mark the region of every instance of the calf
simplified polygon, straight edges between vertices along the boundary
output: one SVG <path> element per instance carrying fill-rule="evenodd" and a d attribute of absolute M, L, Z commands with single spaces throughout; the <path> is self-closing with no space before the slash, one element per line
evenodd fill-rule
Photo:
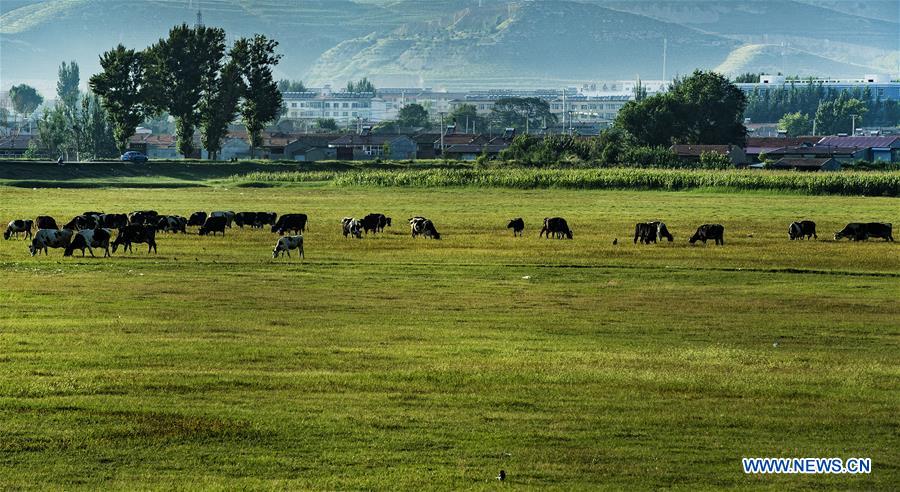
<path fill-rule="evenodd" d="M 788 231 L 790 240 L 801 239 L 808 239 L 812 237 L 817 239 L 816 230 L 816 225 L 814 221 L 803 220 L 805 221 L 793 222 L 791 223 Z"/>
<path fill-rule="evenodd" d="M 210 217 L 224 217 L 226 220 L 226 224 L 228 228 L 231 228 L 236 214 L 232 211 L 215 211 L 210 214 Z"/>
<path fill-rule="evenodd" d="M 32 257 L 43 250 L 44 254 L 48 254 L 48 248 L 64 248 L 68 246 L 72 239 L 74 232 L 69 229 L 39 229 L 34 235 L 29 249 Z"/>
<path fill-rule="evenodd" d="M 118 246 L 122 245 L 124 251 L 133 251 L 132 243 L 144 243 L 148 244 L 148 254 L 152 251 L 156 254 L 157 248 L 155 238 L 156 231 L 155 227 L 149 225 L 135 224 L 130 224 L 118 230 L 118 234 L 112 245 L 112 251 L 116 253 Z"/>
<path fill-rule="evenodd" d="M 49 216 L 42 216 L 37 216 L 35 223 L 38 229 L 48 229 L 55 230 L 59 229 L 57 223 L 53 217 Z"/>
<path fill-rule="evenodd" d="M 24 232 L 26 240 L 32 237 L 32 231 L 34 223 L 31 219 L 17 219 L 10 222 L 6 230 L 3 234 L 3 239 L 8 240 L 14 233 L 17 239 L 20 232 Z"/>
<path fill-rule="evenodd" d="M 227 218 L 223 216 L 211 216 L 206 221 L 203 226 L 199 229 L 198 234 L 201 235 L 215 234 L 217 232 L 221 232 L 224 237 L 225 233 L 225 229 L 227 225 Z"/>
<path fill-rule="evenodd" d="M 507 226 L 507 229 L 513 229 L 514 237 L 518 235 L 522 237 L 525 226 L 524 220 L 521 217 L 510 220 Z"/>
<path fill-rule="evenodd" d="M 187 223 L 187 226 L 202 226 L 205 222 L 207 218 L 207 213 L 203 211 L 199 211 L 191 214 Z"/>
<path fill-rule="evenodd" d="M 573 234 L 565 219 L 560 217 L 544 218 L 544 224 L 538 237 L 545 235 L 546 233 L 546 238 L 549 238 L 551 233 L 558 239 L 566 238 L 569 239 L 573 239 Z"/>
<path fill-rule="evenodd" d="M 699 227 L 693 236 L 689 240 L 690 244 L 693 244 L 700 239 L 705 245 L 708 240 L 715 240 L 715 244 L 720 245 L 724 245 L 724 227 L 719 224 L 704 224 Z"/>
<path fill-rule="evenodd" d="M 76 234 L 71 242 L 65 249 L 64 256 L 72 256 L 75 249 L 80 249 L 84 258 L 84 250 L 87 249 L 94 258 L 93 248 L 103 248 L 105 251 L 104 257 L 111 257 L 109 249 L 111 236 L 111 230 L 102 228 L 88 229 L 80 231 Z"/>
<path fill-rule="evenodd" d="M 271 228 L 271 232 L 276 232 L 283 236 L 287 232 L 291 231 L 297 234 L 302 233 L 306 230 L 308 230 L 307 223 L 308 218 L 306 214 L 297 213 L 295 214 L 285 214 L 279 217 L 276 223 Z"/>
<path fill-rule="evenodd" d="M 892 234 L 892 223 L 848 223 L 842 230 L 835 233 L 833 238 L 836 240 L 846 237 L 856 241 L 867 240 L 872 237 L 885 239 L 885 241 L 894 241 Z"/>
<path fill-rule="evenodd" d="M 273 251 L 273 258 L 277 258 L 280 252 L 281 257 L 286 253 L 290 258 L 290 250 L 295 249 L 299 249 L 299 256 L 305 258 L 303 243 L 303 235 L 296 235 L 294 236 L 285 236 L 279 238 Z"/>
<path fill-rule="evenodd" d="M 658 221 L 642 223 L 636 223 L 635 229 L 634 244 L 639 241 L 643 244 L 655 243 L 665 238 L 670 242 L 674 240 L 673 236 L 668 230 L 664 222 Z"/>
<path fill-rule="evenodd" d="M 254 227 L 257 221 L 257 212 L 237 212 L 234 217 L 234 223 L 242 228 L 246 225 Z"/>
<path fill-rule="evenodd" d="M 358 239 L 362 239 L 362 227 L 359 220 L 351 217 L 344 217 L 341 222 L 342 224 L 342 232 L 345 238 L 352 235 Z"/>

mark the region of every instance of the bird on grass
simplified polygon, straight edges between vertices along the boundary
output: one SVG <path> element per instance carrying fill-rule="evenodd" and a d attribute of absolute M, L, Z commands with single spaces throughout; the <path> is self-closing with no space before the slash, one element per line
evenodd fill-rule
<path fill-rule="evenodd" d="M 614 238 L 612 245 L 613 243 L 613 245 L 617 245 L 617 238 Z"/>
<path fill-rule="evenodd" d="M 497 477 L 498 480 L 500 481 L 504 481 L 506 477 L 506 471 L 501 469 Z"/>

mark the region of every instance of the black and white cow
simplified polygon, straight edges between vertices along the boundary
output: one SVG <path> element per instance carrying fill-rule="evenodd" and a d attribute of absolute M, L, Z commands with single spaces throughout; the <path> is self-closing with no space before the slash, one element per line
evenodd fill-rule
<path fill-rule="evenodd" d="M 165 215 L 157 217 L 156 227 L 158 231 L 171 232 L 175 233 L 179 232 L 186 233 L 187 219 L 181 216 L 175 215 Z"/>
<path fill-rule="evenodd" d="M 26 240 L 32 237 L 32 231 L 34 223 L 31 219 L 15 219 L 9 223 L 7 228 L 2 237 L 7 240 L 14 234 L 18 240 L 19 233 L 24 232 Z"/>
<path fill-rule="evenodd" d="M 39 229 L 34 235 L 29 249 L 32 257 L 42 251 L 48 255 L 48 248 L 64 248 L 68 246 L 72 239 L 74 231 L 67 229 Z"/>
<path fill-rule="evenodd" d="M 867 240 L 870 238 L 882 238 L 886 241 L 894 241 L 892 234 L 892 223 L 848 223 L 842 230 L 835 233 L 834 236 L 835 241 L 845 237 L 856 241 Z"/>
<path fill-rule="evenodd" d="M 525 225 L 523 218 L 520 217 L 512 219 L 508 222 L 507 229 L 513 229 L 514 236 L 522 236 L 524 231 Z"/>
<path fill-rule="evenodd" d="M 129 214 L 129 223 L 139 225 L 155 225 L 157 218 L 159 215 L 157 211 L 153 210 L 145 210 L 141 211 L 135 211 Z"/>
<path fill-rule="evenodd" d="M 538 237 L 545 235 L 548 239 L 552 233 L 557 239 L 567 238 L 568 239 L 573 239 L 573 234 L 565 219 L 560 217 L 544 218 L 544 224 Z"/>
<path fill-rule="evenodd" d="M 408 219 L 411 227 L 411 234 L 414 238 L 420 235 L 425 236 L 423 237 L 439 240 L 441 239 L 441 235 L 436 229 L 432 221 L 424 217 L 419 216 Z"/>
<path fill-rule="evenodd" d="M 789 236 L 790 240 L 801 239 L 809 239 L 812 237 L 817 239 L 815 222 L 807 220 L 802 220 L 804 221 L 792 222 L 789 226 Z"/>
<path fill-rule="evenodd" d="M 118 230 L 118 234 L 112 245 L 112 251 L 116 252 L 117 248 L 121 245 L 124 251 L 133 251 L 132 243 L 146 243 L 148 246 L 148 253 L 152 252 L 157 253 L 157 247 L 155 239 L 156 229 L 153 225 L 130 224 Z"/>
<path fill-rule="evenodd" d="M 708 240 L 714 240 L 716 245 L 724 245 L 724 227 L 719 224 L 704 224 L 699 227 L 693 236 L 689 240 L 690 244 L 694 244 L 698 240 L 703 242 L 705 245 Z"/>
<path fill-rule="evenodd" d="M 285 214 L 280 216 L 275 224 L 271 228 L 271 232 L 276 232 L 283 236 L 287 232 L 294 232 L 294 234 L 298 234 L 308 230 L 307 225 L 308 218 L 306 214 L 298 213 L 292 213 L 290 214 Z"/>
<path fill-rule="evenodd" d="M 226 220 L 226 224 L 228 228 L 231 228 L 236 214 L 232 211 L 213 211 L 210 215 L 210 217 L 224 217 Z"/>
<path fill-rule="evenodd" d="M 273 258 L 277 258 L 279 254 L 282 256 L 286 253 L 290 258 L 290 250 L 297 249 L 300 257 L 305 257 L 303 243 L 303 235 L 296 235 L 294 236 L 285 236 L 279 238 L 273 251 Z"/>
<path fill-rule="evenodd" d="M 199 229 L 198 234 L 202 236 L 210 234 L 215 235 L 216 232 L 221 232 L 224 237 L 225 231 L 228 221 L 227 217 L 223 216 L 211 216 L 206 221 L 203 226 Z"/>
<path fill-rule="evenodd" d="M 342 226 L 342 232 L 345 238 L 352 236 L 358 239 L 362 239 L 362 226 L 359 220 L 351 217 L 344 217 L 341 222 Z"/>
<path fill-rule="evenodd" d="M 95 229 L 87 229 L 79 231 L 65 249 L 64 256 L 72 256 L 73 252 L 77 249 L 81 250 L 83 258 L 85 255 L 83 250 L 88 249 L 92 257 L 95 256 L 93 252 L 93 248 L 104 248 L 104 257 L 111 256 L 109 249 L 111 236 L 111 229 L 97 228 Z"/>
<path fill-rule="evenodd" d="M 635 229 L 634 243 L 640 242 L 644 244 L 656 243 L 664 238 L 671 242 L 674 240 L 673 236 L 668 230 L 664 222 L 658 221 L 653 222 L 639 223 L 636 224 Z"/>

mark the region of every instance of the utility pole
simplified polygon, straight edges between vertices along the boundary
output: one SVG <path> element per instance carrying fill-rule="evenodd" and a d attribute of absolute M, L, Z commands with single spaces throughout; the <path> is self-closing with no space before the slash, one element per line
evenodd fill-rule
<path fill-rule="evenodd" d="M 855 136 L 855 130 L 856 126 L 855 124 L 856 118 L 860 115 L 853 114 L 852 116 L 851 114 L 852 122 L 852 127 L 851 136 Z"/>
<path fill-rule="evenodd" d="M 667 63 L 667 38 L 664 38 L 663 52 L 662 63 L 662 77 L 663 81 L 666 81 Z"/>
<path fill-rule="evenodd" d="M 440 119 L 441 130 L 440 137 L 440 141 L 441 157 L 445 156 L 444 155 L 444 135 L 445 131 L 444 122 L 444 113 L 442 110 L 440 113 L 439 111 Z"/>

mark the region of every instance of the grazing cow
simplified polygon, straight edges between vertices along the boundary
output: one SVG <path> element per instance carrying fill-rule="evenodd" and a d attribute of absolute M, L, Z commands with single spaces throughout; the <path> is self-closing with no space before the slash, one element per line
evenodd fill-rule
<path fill-rule="evenodd" d="M 68 229 L 72 230 L 77 231 L 84 229 L 92 229 L 97 226 L 98 221 L 93 218 L 93 216 L 86 216 L 81 215 L 73 217 L 68 223 L 63 225 L 63 229 Z"/>
<path fill-rule="evenodd" d="M 99 224 L 105 228 L 118 229 L 127 225 L 128 223 L 128 216 L 125 214 L 104 214 L 99 217 Z"/>
<path fill-rule="evenodd" d="M 256 212 L 256 222 L 252 225 L 257 228 L 261 228 L 267 225 L 275 225 L 277 218 L 277 213 L 273 212 Z"/>
<path fill-rule="evenodd" d="M 111 236 L 111 229 L 98 228 L 94 229 L 87 229 L 79 231 L 74 237 L 70 243 L 65 249 L 64 256 L 72 256 L 75 249 L 80 249 L 84 258 L 84 250 L 87 249 L 94 258 L 93 248 L 103 248 L 105 251 L 104 257 L 111 257 L 109 249 Z"/>
<path fill-rule="evenodd" d="M 34 235 L 29 249 L 32 257 L 43 250 L 44 254 L 48 255 L 48 248 L 66 248 L 71 241 L 74 233 L 71 229 L 39 229 Z"/>
<path fill-rule="evenodd" d="M 544 218 L 544 224 L 538 237 L 540 237 L 546 234 L 546 238 L 549 238 L 551 233 L 558 239 L 566 238 L 569 239 L 573 239 L 573 234 L 565 219 L 560 217 Z"/>
<path fill-rule="evenodd" d="M 421 234 L 423 237 L 439 240 L 441 239 L 441 235 L 436 229 L 432 221 L 423 217 L 415 217 L 408 219 L 411 227 L 411 233 L 414 238 Z"/>
<path fill-rule="evenodd" d="M 42 216 L 37 216 L 35 223 L 38 229 L 48 229 L 55 230 L 59 229 L 57 223 L 53 217 L 49 216 Z"/>
<path fill-rule="evenodd" d="M 6 230 L 3 234 L 3 239 L 8 240 L 14 233 L 17 240 L 19 232 L 24 232 L 26 240 L 32 237 L 32 231 L 34 223 L 31 219 L 17 219 L 10 222 Z"/>
<path fill-rule="evenodd" d="M 515 218 L 509 221 L 508 226 L 507 224 L 507 229 L 513 229 L 514 237 L 518 235 L 520 238 L 523 234 L 525 226 L 524 220 L 520 216 L 519 218 Z"/>
<path fill-rule="evenodd" d="M 201 235 L 215 234 L 217 232 L 221 232 L 224 237 L 225 233 L 225 229 L 227 225 L 227 218 L 223 216 L 211 216 L 206 221 L 203 226 L 199 229 L 198 234 Z"/>
<path fill-rule="evenodd" d="M 132 243 L 144 243 L 148 244 L 148 254 L 152 251 L 156 254 L 157 248 L 155 238 L 156 228 L 150 225 L 134 224 L 130 224 L 118 230 L 118 234 L 112 245 L 112 251 L 116 252 L 118 246 L 122 245 L 124 251 L 133 251 Z"/>
<path fill-rule="evenodd" d="M 237 212 L 234 217 L 234 223 L 242 228 L 246 225 L 253 227 L 257 221 L 257 212 Z"/>
<path fill-rule="evenodd" d="M 693 244 L 700 239 L 705 245 L 708 240 L 715 240 L 715 244 L 720 245 L 724 245 L 724 227 L 719 224 L 704 224 L 699 227 L 693 236 L 689 240 L 690 244 Z"/>
<path fill-rule="evenodd" d="M 282 257 L 286 252 L 290 258 L 290 250 L 294 249 L 298 249 L 299 255 L 301 257 L 305 257 L 303 243 L 303 235 L 296 235 L 294 236 L 285 236 L 279 238 L 273 251 L 273 258 L 277 258 L 280 252 Z"/>
<path fill-rule="evenodd" d="M 834 239 L 838 240 L 845 237 L 856 241 L 867 240 L 872 237 L 885 239 L 887 241 L 894 241 L 892 234 L 892 223 L 872 223 L 849 223 L 840 231 L 834 233 Z"/>
<path fill-rule="evenodd" d="M 636 223 L 635 230 L 634 243 L 640 242 L 644 244 L 656 243 L 664 238 L 671 242 L 674 240 L 673 236 L 668 230 L 664 222 L 658 221 L 642 223 Z"/>
<path fill-rule="evenodd" d="M 271 228 L 271 232 L 277 232 L 280 236 L 291 231 L 295 234 L 303 233 L 306 230 L 308 230 L 307 225 L 308 218 L 306 214 L 298 213 L 294 214 L 285 214 L 279 217 L 276 223 Z"/>
<path fill-rule="evenodd" d="M 236 214 L 232 211 L 215 211 L 210 214 L 210 217 L 226 217 L 226 224 L 228 228 L 231 228 Z"/>
<path fill-rule="evenodd" d="M 367 234 L 371 231 L 373 234 L 379 232 L 380 229 L 383 229 L 382 223 L 386 222 L 386 217 L 382 214 L 376 213 L 372 213 L 367 215 L 359 221 L 365 233 Z"/>
<path fill-rule="evenodd" d="M 803 220 L 805 221 L 792 222 L 789 227 L 789 236 L 790 240 L 801 239 L 808 239 L 812 237 L 817 239 L 816 230 L 816 225 L 814 221 Z"/>
<path fill-rule="evenodd" d="M 157 219 L 156 226 L 157 230 L 168 232 L 179 232 L 186 233 L 187 220 L 183 217 L 176 215 L 170 215 L 168 216 L 158 216 Z"/>
<path fill-rule="evenodd" d="M 207 218 L 207 213 L 203 211 L 198 211 L 191 214 L 186 226 L 202 226 L 205 222 Z"/>
<path fill-rule="evenodd" d="M 129 214 L 129 223 L 139 225 L 148 225 L 152 224 L 155 225 L 158 216 L 158 212 L 154 210 L 146 210 L 144 211 L 135 211 Z"/>
<path fill-rule="evenodd" d="M 344 217 L 341 222 L 342 224 L 342 232 L 345 238 L 352 235 L 358 239 L 362 239 L 362 227 L 359 220 L 351 217 Z"/>

